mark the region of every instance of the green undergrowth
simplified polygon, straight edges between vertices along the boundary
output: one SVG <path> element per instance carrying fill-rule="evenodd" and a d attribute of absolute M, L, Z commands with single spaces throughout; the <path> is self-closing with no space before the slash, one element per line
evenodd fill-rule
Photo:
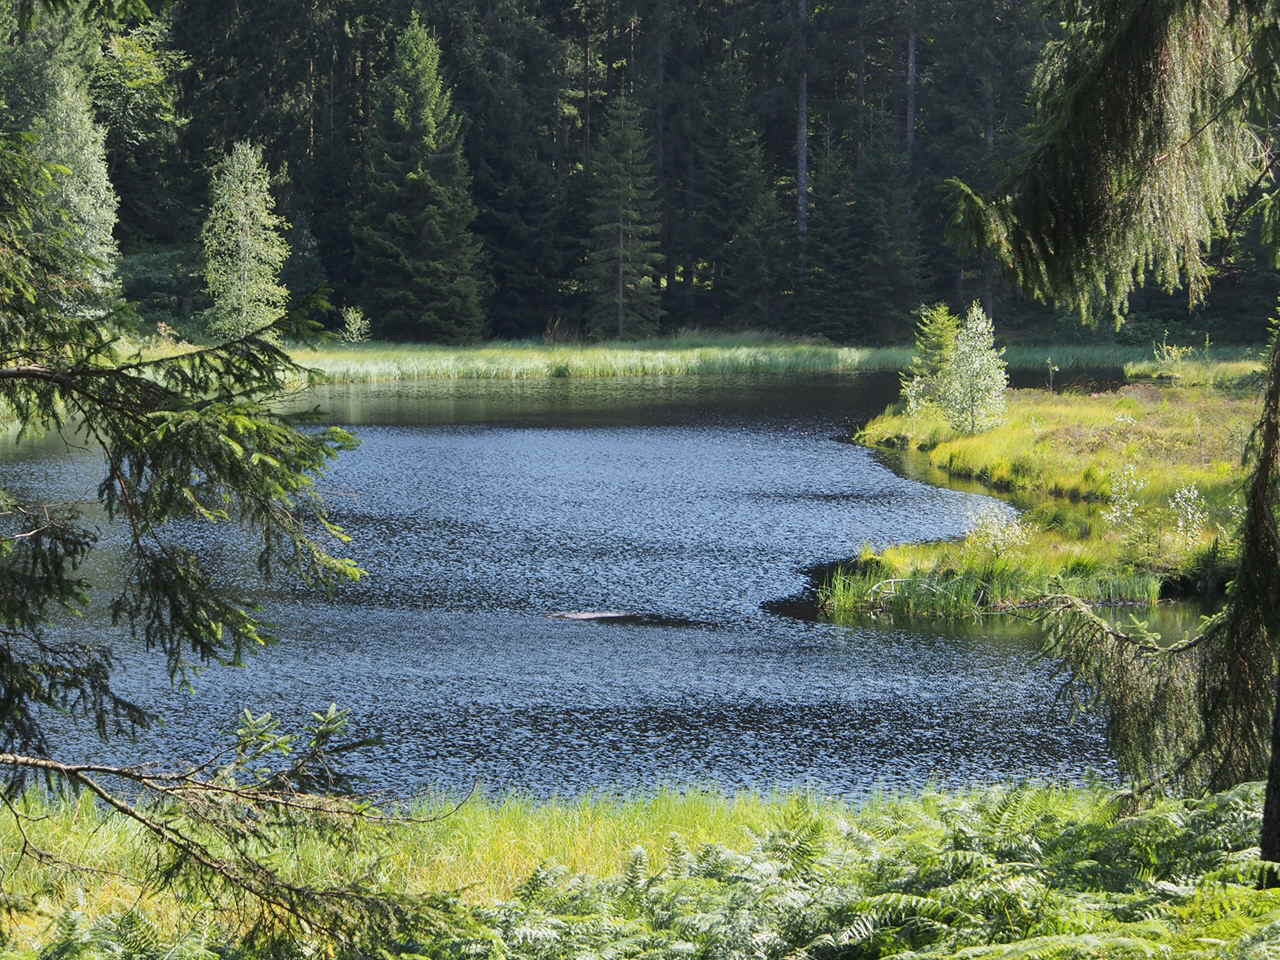
<path fill-rule="evenodd" d="M 911 349 L 904 347 L 857 347 L 790 339 L 768 334 L 726 334 L 686 333 L 675 337 L 628 342 L 549 344 L 534 341 L 482 343 L 468 346 L 374 343 L 295 348 L 292 355 L 323 381 L 352 383 L 441 379 L 521 379 L 738 374 L 810 374 L 900 371 L 909 364 Z M 1028 346 L 1009 349 L 1009 362 L 1014 369 L 1041 370 L 1050 354 L 1062 369 L 1116 367 L 1141 356 L 1135 348 L 1110 346 L 1044 347 Z"/>
<path fill-rule="evenodd" d="M 489 876 L 505 835 L 493 803 L 452 826 L 403 825 L 392 842 L 375 848 L 390 865 L 376 869 L 348 857 L 322 868 L 368 878 L 371 891 L 437 889 L 467 877 L 477 884 L 451 908 L 455 923 L 419 942 L 369 944 L 352 957 L 667 960 L 845 960 L 882 957 L 957 958 L 1262 958 L 1280 955 L 1280 890 L 1257 890 L 1261 785 L 1249 785 L 1198 800 L 1164 800 L 1136 813 L 1104 788 L 1023 787 L 873 800 L 861 807 L 804 797 L 748 802 L 749 816 L 714 819 L 697 834 L 709 798 L 696 796 L 665 838 L 627 830 L 669 819 L 683 802 L 680 798 L 518 806 L 505 822 L 512 843 L 550 846 L 515 882 Z M 331 956 L 318 941 L 239 948 L 235 927 L 191 892 L 104 897 L 105 877 L 27 864 L 18 869 L 19 882 L 44 889 L 38 913 L 9 913 L 6 957 L 287 958 Z M 77 837 L 77 854 L 90 847 L 125 872 L 137 857 L 132 830 L 82 807 L 56 807 L 31 827 Z M 608 867 L 586 871 L 552 855 L 554 846 L 592 848 L 591 861 Z M 459 832 L 473 834 L 469 848 L 487 850 L 460 869 L 446 866 Z M 301 851 L 311 870 L 322 869 L 312 852 Z M 94 816 L 91 830 L 68 819 Z M 730 810 L 739 802 L 718 798 L 713 803 Z"/>
<path fill-rule="evenodd" d="M 941 415 L 928 412 L 915 416 L 892 410 L 868 424 L 857 439 L 867 445 L 892 452 L 911 475 L 946 483 L 971 482 L 977 489 L 1005 494 L 1026 511 L 1012 524 L 991 516 L 976 519 L 975 531 L 964 540 L 897 546 L 863 556 L 837 569 L 820 591 L 826 610 L 838 617 L 879 611 L 908 616 L 962 617 L 985 611 L 1015 608 L 1045 594 L 1067 592 L 1098 603 L 1150 604 L 1162 597 L 1210 595 L 1220 589 L 1229 570 L 1233 537 L 1240 509 L 1241 454 L 1258 413 L 1259 397 L 1253 386 L 1228 377 L 1216 386 L 1137 382 L 1115 391 L 1088 394 L 1011 390 L 1005 423 L 987 432 L 967 437 L 951 429 Z M 1177 506 L 1192 490 L 1200 516 L 1189 516 Z M 1118 496 L 1129 500 L 1129 510 L 1115 511 Z"/>

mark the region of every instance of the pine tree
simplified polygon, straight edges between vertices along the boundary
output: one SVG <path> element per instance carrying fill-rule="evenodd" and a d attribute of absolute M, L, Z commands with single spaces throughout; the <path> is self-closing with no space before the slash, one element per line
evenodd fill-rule
<path fill-rule="evenodd" d="M 738 69 L 724 68 L 703 93 L 705 102 L 696 140 L 696 165 L 703 173 L 697 211 L 684 211 L 692 218 L 691 231 L 699 259 L 705 261 L 712 294 L 711 303 L 721 325 L 739 329 L 748 328 L 767 329 L 778 325 L 776 289 L 783 246 L 790 238 L 784 215 L 771 181 L 759 133 L 742 100 L 745 82 Z"/>
<path fill-rule="evenodd" d="M 289 225 L 276 214 L 261 149 L 241 141 L 215 168 L 211 185 L 211 208 L 202 232 L 205 281 L 213 303 L 206 315 L 207 333 L 219 340 L 236 339 L 274 324 L 284 316 L 289 293 L 277 279 L 290 253 L 282 232 Z"/>
<path fill-rule="evenodd" d="M 590 199 L 590 249 L 581 274 L 589 299 L 587 327 L 596 336 L 634 337 L 654 332 L 662 315 L 658 274 L 663 259 L 658 243 L 659 223 L 651 145 L 644 129 L 643 109 L 632 98 L 621 96 L 611 103 L 607 116 L 607 129 L 595 156 Z"/>
<path fill-rule="evenodd" d="M 909 370 L 901 377 L 901 394 L 911 415 L 918 414 L 926 405 L 937 401 L 942 373 L 952 361 L 962 321 L 943 303 L 920 307 L 916 328 L 915 347 Z"/>
<path fill-rule="evenodd" d="M 476 213 L 470 194 L 471 181 L 463 150 L 461 118 L 453 108 L 452 96 L 440 73 L 440 46 L 415 14 L 398 38 L 392 69 L 376 85 L 374 112 L 366 152 L 365 184 L 354 232 L 356 266 L 361 276 L 362 304 L 377 330 L 389 336 L 422 340 L 458 342 L 478 338 L 485 330 L 484 302 L 490 284 L 483 271 L 481 245 L 471 229 Z"/>
<path fill-rule="evenodd" d="M 119 294 L 117 279 L 118 252 L 114 238 L 118 201 L 107 171 L 104 129 L 95 124 L 88 93 L 88 75 L 98 54 L 98 34 L 74 18 L 50 17 L 28 32 L 19 32 L 11 44 L 0 48 L 0 129 L 32 137 L 30 156 L 40 176 L 50 182 L 29 185 L 41 200 L 34 210 L 30 229 L 37 233 L 61 238 L 55 248 L 62 261 L 49 266 L 61 273 L 78 275 L 80 282 L 59 291 L 63 309 L 82 317 L 102 318 L 116 303 Z M 11 7 L 0 8 L 0 34 L 17 28 Z"/>

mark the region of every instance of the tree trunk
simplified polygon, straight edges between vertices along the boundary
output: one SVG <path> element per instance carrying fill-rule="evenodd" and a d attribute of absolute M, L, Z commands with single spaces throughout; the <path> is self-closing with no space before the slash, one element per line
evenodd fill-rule
<path fill-rule="evenodd" d="M 907 40 L 905 82 L 904 150 L 908 166 L 912 163 L 915 143 L 917 84 L 917 53 L 918 37 L 915 21 L 915 9 L 913 4 L 908 7 L 909 24 Z"/>
<path fill-rule="evenodd" d="M 857 107 L 857 127 L 858 135 L 855 147 L 856 159 L 860 165 L 865 156 L 866 144 L 868 133 L 865 80 L 866 69 L 865 20 L 865 4 L 859 4 L 856 19 L 855 61 L 856 66 L 855 95 Z"/>
<path fill-rule="evenodd" d="M 1274 709 L 1270 759 L 1265 796 L 1263 821 L 1260 840 L 1260 858 L 1271 863 L 1280 863 L 1280 671 L 1277 671 L 1276 700 Z M 1269 887 L 1280 886 L 1280 874 L 1272 870 L 1267 876 L 1265 885 Z"/>
<path fill-rule="evenodd" d="M 591 168 L 592 143 L 591 138 L 591 108 L 592 96 L 590 19 L 587 7 L 583 6 L 583 84 L 584 150 L 584 170 L 589 173 Z"/>
<path fill-rule="evenodd" d="M 1263 414 L 1257 431 L 1258 457 L 1248 496 L 1248 510 L 1241 552 L 1242 575 L 1253 557 L 1271 558 L 1275 521 L 1273 501 L 1269 495 L 1280 467 L 1280 334 L 1272 341 Z M 1275 701 L 1273 708 L 1269 764 L 1260 842 L 1260 855 L 1262 860 L 1274 863 L 1280 862 L 1280 673 L 1274 661 L 1279 613 L 1274 608 L 1277 598 L 1275 588 L 1276 572 L 1272 570 L 1252 570 L 1252 576 L 1269 581 L 1249 592 L 1254 602 L 1264 605 L 1260 619 L 1267 632 L 1273 659 Z M 1266 878 L 1265 886 L 1280 886 L 1280 875 L 1273 871 Z"/>
<path fill-rule="evenodd" d="M 808 100 L 807 41 L 808 0 L 797 0 L 797 16 L 796 33 L 797 39 L 798 97 L 796 145 L 797 222 L 799 235 L 802 240 L 808 235 L 809 151 L 808 139 L 809 131 Z"/>
<path fill-rule="evenodd" d="M 995 101 L 994 78 L 988 74 L 983 80 L 984 138 L 988 170 L 995 170 Z M 991 250 L 985 249 L 981 252 L 982 262 L 981 266 L 982 288 L 981 296 L 984 312 L 994 320 L 994 310 L 996 269 L 995 258 Z"/>
<path fill-rule="evenodd" d="M 624 331 L 624 298 L 625 282 L 624 263 L 626 255 L 626 248 L 624 227 L 621 217 L 618 224 L 618 242 L 616 282 L 617 328 L 617 336 L 619 340 L 623 339 Z"/>

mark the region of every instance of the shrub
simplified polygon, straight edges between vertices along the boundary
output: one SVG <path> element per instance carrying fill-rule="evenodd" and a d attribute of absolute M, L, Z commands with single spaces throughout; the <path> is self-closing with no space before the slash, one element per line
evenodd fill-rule
<path fill-rule="evenodd" d="M 342 325 L 338 333 L 338 338 L 347 343 L 360 343 L 367 342 L 371 336 L 371 324 L 360 308 L 355 306 L 347 306 L 342 309 L 341 314 Z"/>

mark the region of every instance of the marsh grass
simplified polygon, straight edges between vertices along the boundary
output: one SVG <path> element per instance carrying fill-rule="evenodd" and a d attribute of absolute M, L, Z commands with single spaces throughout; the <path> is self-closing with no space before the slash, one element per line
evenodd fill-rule
<path fill-rule="evenodd" d="M 503 380 L 737 374 L 816 374 L 900 371 L 909 364 L 911 351 L 908 347 L 855 347 L 784 338 L 768 333 L 717 334 L 694 331 L 667 338 L 625 342 L 548 344 L 532 341 L 482 343 L 469 346 L 388 343 L 340 344 L 294 348 L 292 354 L 298 362 L 315 371 L 318 380 L 343 383 L 475 379 Z M 1009 349 L 1008 360 L 1013 369 L 1040 370 L 1049 354 L 1063 368 L 1116 368 L 1143 355 L 1134 348 L 1107 346 L 1044 347 L 1026 346 Z"/>
<path fill-rule="evenodd" d="M 292 837 L 285 848 L 303 876 L 326 871 L 382 889 L 420 892 L 469 883 L 454 932 L 428 943 L 372 945 L 378 957 L 467 956 L 551 960 L 590 957 L 726 960 L 807 956 L 817 960 L 909 954 L 915 958 L 1264 957 L 1280 949 L 1280 891 L 1257 890 L 1261 784 L 1193 800 L 1160 800 L 1138 812 L 1104 786 L 1077 788 L 1027 786 L 873 799 L 860 807 L 806 796 L 731 799 L 712 794 L 540 804 L 498 799 L 469 806 L 437 825 L 403 825 L 388 842 L 370 844 L 358 859 Z M 196 893 L 162 889 L 140 900 L 99 873 L 73 875 L 25 862 L 7 880 L 39 895 L 39 914 L 21 911 L 3 916 L 9 938 L 0 948 L 7 957 L 107 957 L 293 958 L 330 956 L 321 943 L 274 945 L 271 953 L 237 949 L 240 931 L 220 925 Z M 46 840 L 124 871 L 146 859 L 132 830 L 86 805 L 27 799 L 46 818 L 28 824 Z M 82 949 L 93 932 L 114 950 Z M 120 952 L 123 939 L 155 948 Z"/>
<path fill-rule="evenodd" d="M 1112 392 L 1084 394 L 1026 390 L 1011 391 L 1005 424 L 973 437 L 954 432 L 938 413 L 911 416 L 893 410 L 869 423 L 858 438 L 862 443 L 899 452 L 909 474 L 941 482 L 970 481 L 987 490 L 1005 493 L 1025 508 L 1029 538 L 995 553 L 969 540 L 892 547 L 839 568 L 820 589 L 825 608 L 836 617 L 877 609 L 898 614 L 961 617 L 1017 606 L 1046 593 L 1068 592 L 1100 603 L 1153 603 L 1163 595 L 1221 588 L 1230 549 L 1222 544 L 1234 531 L 1241 478 L 1240 455 L 1260 408 L 1256 392 L 1238 388 L 1137 383 Z M 1190 486 L 1197 489 L 1208 507 L 1207 521 L 1190 543 L 1179 537 L 1169 503 L 1174 494 Z M 1137 521 L 1125 528 L 1108 519 L 1104 508 L 1120 475 L 1128 467 L 1144 484 L 1137 497 Z"/>

